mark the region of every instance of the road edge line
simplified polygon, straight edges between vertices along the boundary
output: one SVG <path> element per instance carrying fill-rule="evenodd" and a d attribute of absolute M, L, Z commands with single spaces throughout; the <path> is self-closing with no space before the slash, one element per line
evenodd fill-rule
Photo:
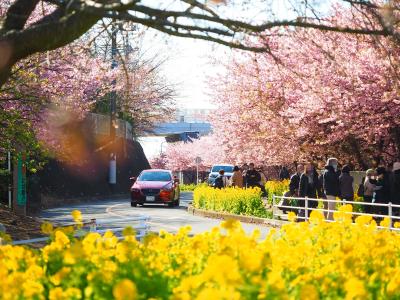
<path fill-rule="evenodd" d="M 272 227 L 280 227 L 285 224 L 290 223 L 286 221 L 276 220 L 270 219 L 257 217 L 233 214 L 225 212 L 214 211 L 196 208 L 189 204 L 187 211 L 191 214 L 197 216 L 206 217 L 216 219 L 224 219 L 222 220 L 230 219 L 234 219 L 244 223 L 248 223 L 255 224 L 264 225 Z"/>

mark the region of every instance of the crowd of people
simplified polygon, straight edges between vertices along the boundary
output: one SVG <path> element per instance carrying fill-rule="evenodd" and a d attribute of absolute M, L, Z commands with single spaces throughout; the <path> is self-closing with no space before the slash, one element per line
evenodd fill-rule
<path fill-rule="evenodd" d="M 354 189 L 354 179 L 350 174 L 351 168 L 347 165 L 340 168 L 337 158 L 329 158 L 323 171 L 319 175 L 313 163 L 308 163 L 304 165 L 299 164 L 295 173 L 290 177 L 289 190 L 284 196 L 289 197 L 300 197 L 298 207 L 305 207 L 305 202 L 300 198 L 312 198 L 308 203 L 308 208 L 316 208 L 318 205 L 318 200 L 311 200 L 316 198 L 327 199 L 324 203 L 325 216 L 328 220 L 332 220 L 338 198 L 347 201 L 354 201 L 355 192 L 366 202 L 371 204 L 375 203 L 400 205 L 400 162 L 396 162 L 386 167 L 381 166 L 374 169 L 368 169 L 356 192 Z M 387 206 L 363 205 L 363 209 L 365 213 L 384 215 L 388 214 Z M 283 200 L 280 206 L 288 206 L 289 201 Z M 304 216 L 305 210 L 301 208 L 298 212 L 300 216 Z M 394 207 L 393 214 L 399 215 L 400 210 Z"/>
<path fill-rule="evenodd" d="M 364 202 L 372 204 L 375 203 L 400 205 L 400 162 L 396 162 L 385 167 L 381 166 L 374 169 L 368 169 L 357 190 L 354 189 L 354 178 L 350 175 L 351 169 L 349 165 L 340 166 L 338 160 L 335 158 L 329 158 L 322 172 L 318 173 L 314 163 L 297 164 L 295 172 L 290 177 L 290 172 L 286 167 L 282 167 L 279 173 L 280 180 L 290 179 L 289 190 L 283 195 L 287 197 L 298 197 L 297 207 L 305 208 L 305 198 L 309 198 L 307 206 L 310 209 L 318 207 L 318 199 L 325 199 L 329 201 L 324 201 L 324 212 L 326 219 L 332 220 L 338 199 L 349 201 L 354 201 L 355 192 Z M 230 179 L 225 176 L 224 170 L 220 171 L 218 176 L 215 180 L 213 186 L 217 188 L 223 188 L 228 186 L 232 186 L 240 188 L 247 187 L 260 187 L 264 196 L 266 196 L 265 184 L 267 180 L 262 167 L 256 168 L 254 163 L 234 167 L 233 174 Z M 363 212 L 371 214 L 388 215 L 388 208 L 384 206 L 368 205 L 363 205 Z M 280 206 L 290 206 L 290 201 L 285 199 L 280 204 Z M 400 215 L 400 209 L 394 207 L 393 214 Z M 305 213 L 305 209 L 300 209 L 297 213 L 302 217 Z"/>
<path fill-rule="evenodd" d="M 217 188 L 222 188 L 230 186 L 241 188 L 248 187 L 259 187 L 261 190 L 264 197 L 266 194 L 265 185 L 267 180 L 265 175 L 261 167 L 256 169 L 254 163 L 247 164 L 243 164 L 240 169 L 239 166 L 235 166 L 233 170 L 233 174 L 229 180 L 225 175 L 225 170 L 220 170 L 218 175 L 214 182 L 213 186 Z"/>

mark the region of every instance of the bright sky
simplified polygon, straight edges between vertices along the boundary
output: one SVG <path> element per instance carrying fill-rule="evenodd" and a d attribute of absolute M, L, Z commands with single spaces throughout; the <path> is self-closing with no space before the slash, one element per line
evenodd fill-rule
<path fill-rule="evenodd" d="M 218 72 L 223 72 L 222 67 L 212 66 L 210 56 L 219 60 L 226 60 L 229 56 L 232 50 L 227 47 L 204 41 L 168 36 L 153 30 L 147 30 L 143 46 L 146 50 L 153 54 L 169 58 L 163 67 L 163 73 L 171 83 L 177 84 L 176 90 L 178 94 L 178 102 L 182 107 L 201 108 L 209 108 L 216 107 L 211 104 L 213 101 L 207 91 L 207 78 L 214 75 Z M 274 12 L 276 18 L 289 18 L 294 16 L 290 9 L 290 0 L 285 0 L 265 1 L 255 0 L 243 10 L 237 9 L 233 10 L 227 6 L 226 13 L 231 17 L 255 21 L 263 21 L 267 18 L 272 18 L 270 12 L 266 13 L 264 8 L 267 7 Z M 165 1 L 174 5 L 180 1 Z M 240 2 L 232 0 L 230 2 Z"/>
<path fill-rule="evenodd" d="M 207 91 L 207 78 L 216 74 L 221 68 L 216 66 L 211 63 L 210 55 L 222 57 L 223 53 L 230 52 L 228 48 L 203 41 L 174 37 L 167 37 L 150 29 L 145 38 L 144 45 L 149 53 L 155 54 L 167 59 L 162 68 L 162 72 L 169 83 L 176 85 L 177 99 L 179 106 L 186 108 L 213 108 L 212 101 Z"/>
<path fill-rule="evenodd" d="M 167 78 L 170 83 L 176 84 L 177 100 L 178 106 L 185 108 L 215 108 L 215 103 L 209 93 L 207 82 L 208 77 L 223 73 L 223 68 L 216 66 L 211 63 L 211 57 L 220 61 L 226 60 L 233 51 L 229 48 L 209 42 L 203 41 L 169 36 L 149 29 L 142 46 L 150 53 L 164 58 L 168 58 L 166 62 L 163 66 L 163 75 Z M 160 153 L 161 148 L 165 148 L 166 144 L 162 143 L 165 139 L 158 137 L 148 137 L 140 139 L 148 159 Z M 273 1 L 273 10 L 279 16 L 283 18 L 293 17 L 290 7 L 287 0 Z M 252 20 L 265 20 L 266 16 L 256 9 L 249 9 L 244 14 Z M 239 16 L 244 17 L 243 13 Z"/>

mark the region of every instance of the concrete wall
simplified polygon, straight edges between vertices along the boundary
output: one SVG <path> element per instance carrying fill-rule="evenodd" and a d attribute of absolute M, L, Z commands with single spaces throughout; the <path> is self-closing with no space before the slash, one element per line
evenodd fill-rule
<path fill-rule="evenodd" d="M 44 207 L 56 206 L 71 202 L 76 202 L 124 195 L 128 197 L 131 184 L 130 177 L 136 176 L 144 169 L 151 168 L 140 144 L 131 138 L 126 127 L 121 126 L 115 141 L 111 140 L 106 130 L 100 130 L 100 125 L 108 122 L 93 122 L 93 117 L 83 121 L 72 124 L 66 129 L 67 142 L 64 146 L 71 152 L 68 157 L 51 157 L 44 168 L 35 174 L 29 174 L 28 181 L 28 210 L 34 211 Z M 108 184 L 110 156 L 111 151 L 117 154 L 117 184 L 112 185 Z"/>

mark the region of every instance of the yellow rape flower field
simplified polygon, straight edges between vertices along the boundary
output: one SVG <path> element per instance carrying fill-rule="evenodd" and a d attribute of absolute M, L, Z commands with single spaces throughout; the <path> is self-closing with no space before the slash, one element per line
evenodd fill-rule
<path fill-rule="evenodd" d="M 370 217 L 362 216 L 353 223 L 346 211 L 350 211 L 351 207 L 345 206 L 335 214 L 336 223 L 325 223 L 320 212 L 312 212 L 310 222 L 293 222 L 278 229 L 272 229 L 266 239 L 260 239 L 259 231 L 247 236 L 236 221 L 226 221 L 212 231 L 189 237 L 189 228 L 183 228 L 175 235 L 163 232 L 158 235 L 149 235 L 142 243 L 135 240 L 132 229 L 125 230 L 123 239 L 119 241 L 112 233 L 106 233 L 102 236 L 96 233 L 90 233 L 82 239 L 73 239 L 70 229 L 61 231 L 46 225 L 44 230 L 51 231 L 52 242 L 38 251 L 26 247 L 6 245 L 0 246 L 0 299 L 174 299 L 178 300 L 197 299 L 400 299 L 400 235 L 387 229 L 380 230 Z M 388 225 L 388 220 L 384 220 L 383 225 Z"/>
<path fill-rule="evenodd" d="M 220 211 L 227 212 L 239 215 L 246 215 L 260 217 L 272 217 L 272 212 L 268 211 L 265 207 L 261 197 L 261 190 L 259 187 L 242 189 L 233 187 L 229 187 L 222 189 L 218 189 L 206 186 L 199 186 L 194 190 L 193 197 L 193 207 L 213 211 Z"/>

